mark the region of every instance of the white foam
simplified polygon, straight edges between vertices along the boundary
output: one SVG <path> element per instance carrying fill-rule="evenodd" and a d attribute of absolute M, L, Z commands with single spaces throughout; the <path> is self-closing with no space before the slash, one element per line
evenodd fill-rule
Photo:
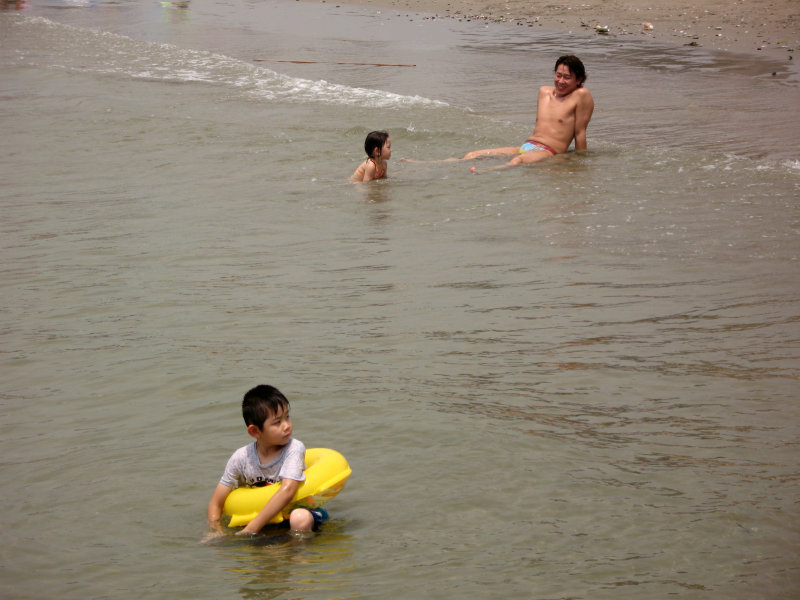
<path fill-rule="evenodd" d="M 352 87 L 323 80 L 312 80 L 293 77 L 225 55 L 199 50 L 181 48 L 170 44 L 140 41 L 123 35 L 57 23 L 41 17 L 26 19 L 32 26 L 43 25 L 57 32 L 57 47 L 51 52 L 55 67 L 126 76 L 136 79 L 158 80 L 171 82 L 204 83 L 230 87 L 250 96 L 267 101 L 292 102 L 305 102 L 385 108 L 414 106 L 446 107 L 447 103 L 419 96 L 404 95 L 375 89 Z"/>

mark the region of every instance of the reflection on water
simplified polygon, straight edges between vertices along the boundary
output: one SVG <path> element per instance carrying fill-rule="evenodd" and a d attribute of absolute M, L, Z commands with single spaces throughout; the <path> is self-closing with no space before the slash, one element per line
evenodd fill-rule
<path fill-rule="evenodd" d="M 352 548 L 353 538 L 345 532 L 346 522 L 327 522 L 324 532 L 308 535 L 269 531 L 253 537 L 227 536 L 216 541 L 213 545 L 219 563 L 229 565 L 225 568 L 236 580 L 242 598 L 279 598 L 302 589 L 306 593 L 332 593 L 346 588 L 351 576 L 353 556 Z M 351 567 L 343 566 L 349 562 Z"/>

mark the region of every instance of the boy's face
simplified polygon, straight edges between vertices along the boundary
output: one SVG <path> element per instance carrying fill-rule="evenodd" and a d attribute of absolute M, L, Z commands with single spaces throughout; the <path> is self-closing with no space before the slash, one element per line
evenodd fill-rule
<path fill-rule="evenodd" d="M 261 428 L 254 426 L 248 427 L 248 432 L 260 443 L 263 448 L 286 445 L 290 440 L 292 435 L 293 429 L 288 409 L 279 409 L 278 414 L 270 414 L 265 420 Z"/>

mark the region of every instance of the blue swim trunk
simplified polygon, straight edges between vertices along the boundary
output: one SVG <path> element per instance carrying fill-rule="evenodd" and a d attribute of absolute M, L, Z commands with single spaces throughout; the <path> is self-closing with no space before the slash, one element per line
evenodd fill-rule
<path fill-rule="evenodd" d="M 317 531 L 321 525 L 329 519 L 329 514 L 325 509 L 317 507 L 312 509 L 308 508 L 307 509 L 311 514 L 314 520 L 312 530 Z M 287 528 L 290 526 L 290 521 L 288 518 L 281 522 L 280 526 Z"/>
<path fill-rule="evenodd" d="M 554 150 L 548 146 L 539 142 L 526 141 L 520 148 L 519 154 L 524 154 L 533 151 L 545 151 L 549 152 L 554 155 L 557 153 Z"/>
<path fill-rule="evenodd" d="M 325 522 L 329 519 L 329 514 L 325 509 L 321 508 L 315 508 L 313 509 L 309 509 L 314 519 L 314 524 L 313 529 L 316 530 Z"/>

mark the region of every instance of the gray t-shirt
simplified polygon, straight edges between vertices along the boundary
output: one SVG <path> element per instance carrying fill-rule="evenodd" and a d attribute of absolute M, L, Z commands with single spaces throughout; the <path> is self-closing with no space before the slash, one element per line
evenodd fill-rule
<path fill-rule="evenodd" d="M 300 481 L 305 481 L 305 445 L 297 439 L 292 438 L 276 459 L 267 464 L 261 464 L 257 455 L 256 441 L 235 451 L 228 462 L 220 482 L 224 485 L 234 488 L 241 486 L 257 486 L 276 483 L 285 478 Z"/>

